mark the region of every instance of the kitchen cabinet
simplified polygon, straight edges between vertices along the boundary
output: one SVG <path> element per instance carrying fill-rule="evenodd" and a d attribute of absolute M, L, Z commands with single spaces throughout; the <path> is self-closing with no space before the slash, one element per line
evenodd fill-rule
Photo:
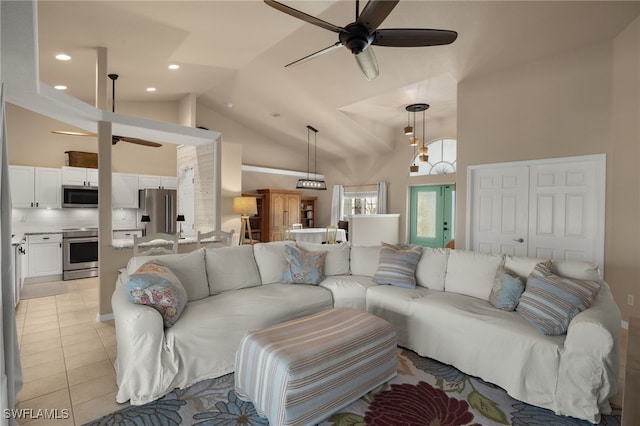
<path fill-rule="evenodd" d="M 60 169 L 54 168 L 49 168 L 25 166 L 9 166 L 11 187 L 12 202 L 13 208 L 61 208 L 61 173 Z"/>
<path fill-rule="evenodd" d="M 263 204 L 262 213 L 264 217 L 263 224 L 263 231 L 270 241 L 278 241 L 282 239 L 281 234 L 282 228 L 291 227 L 293 223 L 300 223 L 301 192 L 297 191 L 280 189 L 261 189 L 256 192 L 263 195 Z"/>
<path fill-rule="evenodd" d="M 156 188 L 165 189 L 177 189 L 177 177 L 168 176 L 148 175 L 138 175 L 138 189 Z"/>
<path fill-rule="evenodd" d="M 126 208 L 137 209 L 139 205 L 138 188 L 138 175 L 134 174 L 116 173 L 112 173 L 112 208 Z"/>
<path fill-rule="evenodd" d="M 27 273 L 25 278 L 33 278 L 55 276 L 59 276 L 58 280 L 62 278 L 62 269 L 63 265 L 62 256 L 62 233 L 52 233 L 50 234 L 35 234 L 27 235 L 26 242 L 26 251 Z"/>
<path fill-rule="evenodd" d="M 85 186 L 91 186 L 98 187 L 98 169 L 64 166 L 62 169 L 62 185 Z"/>

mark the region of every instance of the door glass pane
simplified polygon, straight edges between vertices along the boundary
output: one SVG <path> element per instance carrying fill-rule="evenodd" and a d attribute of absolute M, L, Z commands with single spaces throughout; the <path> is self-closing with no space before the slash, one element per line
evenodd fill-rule
<path fill-rule="evenodd" d="M 417 215 L 416 219 L 417 221 L 416 236 L 424 238 L 436 238 L 436 223 L 437 201 L 436 192 L 421 192 L 417 194 Z"/>

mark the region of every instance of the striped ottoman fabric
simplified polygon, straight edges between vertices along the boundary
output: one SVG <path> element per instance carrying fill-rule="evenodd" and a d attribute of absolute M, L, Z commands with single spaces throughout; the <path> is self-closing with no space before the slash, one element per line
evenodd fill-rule
<path fill-rule="evenodd" d="M 235 391 L 239 398 L 253 403 L 259 415 L 268 418 L 271 425 L 313 425 L 323 420 L 341 408 L 356 400 L 376 387 L 396 376 L 397 359 L 395 330 L 387 321 L 367 313 L 351 308 L 338 308 L 283 323 L 261 330 L 248 333 L 242 340 L 236 356 L 235 377 Z"/>

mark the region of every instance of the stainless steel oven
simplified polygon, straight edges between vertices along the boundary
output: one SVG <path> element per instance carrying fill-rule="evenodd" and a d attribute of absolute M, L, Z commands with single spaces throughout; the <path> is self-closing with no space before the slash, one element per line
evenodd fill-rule
<path fill-rule="evenodd" d="M 76 228 L 72 229 L 63 229 L 63 280 L 68 280 L 98 276 L 98 232 L 97 228 Z"/>

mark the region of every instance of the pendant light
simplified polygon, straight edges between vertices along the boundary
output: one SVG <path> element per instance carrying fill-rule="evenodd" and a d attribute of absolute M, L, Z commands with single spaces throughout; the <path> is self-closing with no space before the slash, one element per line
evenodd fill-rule
<path fill-rule="evenodd" d="M 307 164 L 307 179 L 298 179 L 296 187 L 298 189 L 327 190 L 326 183 L 324 180 L 317 179 L 317 136 L 318 130 L 307 124 L 307 139 L 308 143 Z M 310 132 L 314 132 L 314 179 L 311 179 L 310 174 Z"/>
<path fill-rule="evenodd" d="M 428 161 L 428 157 L 427 153 L 428 149 L 425 144 L 425 112 L 431 105 L 424 103 L 415 103 L 417 104 L 412 104 L 405 107 L 409 115 L 413 112 L 413 135 L 409 139 L 409 145 L 414 147 L 414 160 L 416 151 L 415 147 L 419 145 L 420 139 L 416 137 L 417 133 L 415 125 L 415 116 L 417 112 L 422 112 L 422 145 L 419 149 L 419 159 L 422 163 Z M 418 167 L 414 162 L 410 167 L 410 172 L 417 172 Z M 406 131 L 409 126 L 405 127 L 405 135 Z"/>
<path fill-rule="evenodd" d="M 413 135 L 413 131 L 414 127 L 410 124 L 410 113 L 408 109 L 407 110 L 407 125 L 404 129 L 405 136 L 406 135 Z M 415 116 L 414 114 L 414 118 L 415 120 Z"/>

